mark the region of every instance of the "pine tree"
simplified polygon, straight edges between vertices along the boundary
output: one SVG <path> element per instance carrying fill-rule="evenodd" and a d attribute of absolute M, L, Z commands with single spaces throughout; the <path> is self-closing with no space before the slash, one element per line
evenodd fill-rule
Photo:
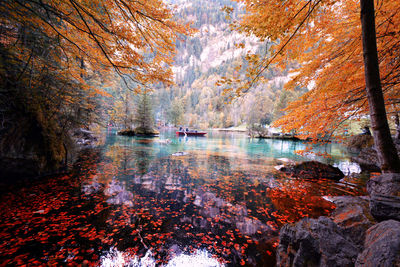
<path fill-rule="evenodd" d="M 135 112 L 134 116 L 135 132 L 137 134 L 154 134 L 155 132 L 153 128 L 154 124 L 154 114 L 153 114 L 151 98 L 148 91 L 144 91 L 139 94 L 138 93 L 136 104 Z"/>

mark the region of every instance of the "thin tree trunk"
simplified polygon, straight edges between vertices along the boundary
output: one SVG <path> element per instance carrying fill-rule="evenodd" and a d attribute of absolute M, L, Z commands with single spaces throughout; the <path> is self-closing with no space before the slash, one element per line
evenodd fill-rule
<path fill-rule="evenodd" d="M 372 130 L 373 128 L 374 141 L 382 171 L 386 173 L 400 173 L 400 161 L 391 136 L 386 114 L 383 94 L 380 79 L 375 27 L 374 6 L 374 0 L 360 0 L 361 4 L 361 13 L 362 35 L 363 51 L 365 72 L 366 88 L 369 105 Z"/>

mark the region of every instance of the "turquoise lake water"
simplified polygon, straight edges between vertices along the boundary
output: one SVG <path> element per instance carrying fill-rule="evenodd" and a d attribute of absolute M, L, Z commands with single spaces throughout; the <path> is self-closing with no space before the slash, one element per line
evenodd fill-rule
<path fill-rule="evenodd" d="M 85 152 L 71 174 L 34 182 L 2 197 L 0 217 L 0 235 L 7 245 L 0 245 L 0 249 L 5 252 L 0 257 L 4 263 L 57 264 L 80 264 L 98 266 L 185 266 L 190 262 L 193 266 L 270 266 L 274 264 L 279 228 L 286 223 L 296 221 L 304 217 L 315 217 L 329 214 L 334 207 L 332 203 L 326 200 L 326 196 L 345 195 L 360 195 L 366 193 L 361 181 L 350 178 L 337 182 L 323 179 L 313 180 L 294 179 L 280 172 L 274 167 L 289 161 L 318 160 L 338 166 L 345 174 L 359 171 L 357 165 L 351 164 L 347 153 L 337 144 L 326 144 L 314 147 L 314 153 L 300 156 L 293 151 L 305 149 L 309 144 L 304 142 L 263 139 L 251 139 L 241 133 L 208 132 L 206 137 L 177 137 L 173 131 L 161 131 L 160 138 L 144 138 L 117 136 L 115 130 L 107 130 L 104 145 Z M 324 153 L 330 154 L 330 158 L 316 156 Z"/>

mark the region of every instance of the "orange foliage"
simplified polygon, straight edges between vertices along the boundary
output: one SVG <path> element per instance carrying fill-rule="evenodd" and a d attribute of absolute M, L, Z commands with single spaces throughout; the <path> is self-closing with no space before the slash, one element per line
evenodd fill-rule
<path fill-rule="evenodd" d="M 254 35 L 261 39 L 274 42 L 267 56 L 248 55 L 250 66 L 247 71 L 247 76 L 245 80 L 236 77 L 224 80 L 225 84 L 231 85 L 236 82 L 237 88 L 237 95 L 241 95 L 256 83 L 265 81 L 261 74 L 273 63 L 282 68 L 290 68 L 292 74 L 291 81 L 286 84 L 286 88 L 293 89 L 298 86 L 312 89 L 296 101 L 292 102 L 286 109 L 286 115 L 274 124 L 286 131 L 297 130 L 300 137 L 311 137 L 316 138 L 322 135 L 330 135 L 349 118 L 357 118 L 361 115 L 368 113 L 368 103 L 366 97 L 361 36 L 360 9 L 359 0 L 345 0 L 341 1 L 321 0 L 300 1 L 296 0 L 283 1 L 251 0 L 236 0 L 244 4 L 247 12 L 241 20 L 232 25 L 235 29 L 250 35 Z M 382 84 L 388 112 L 395 112 L 399 109 L 394 105 L 400 100 L 399 87 L 400 58 L 396 55 L 399 50 L 400 1 L 379 1 L 376 10 L 377 38 Z"/>
<path fill-rule="evenodd" d="M 3 48 L 2 53 L 12 54 L 14 62 L 23 69 L 18 80 L 29 79 L 29 84 L 32 88 L 41 86 L 42 79 L 40 75 L 44 70 L 50 72 L 52 77 L 69 87 L 81 88 L 89 93 L 85 96 L 66 93 L 63 85 L 56 85 L 63 104 L 69 105 L 85 98 L 91 99 L 96 96 L 111 96 L 100 89 L 93 78 L 100 77 L 104 85 L 110 77 L 104 76 L 112 69 L 123 78 L 126 84 L 129 80 L 146 85 L 160 82 L 168 84 L 172 84 L 172 73 L 169 67 L 172 63 L 174 55 L 175 41 L 179 34 L 188 34 L 191 30 L 173 19 L 173 14 L 167 5 L 161 0 L 143 1 L 118 0 L 104 1 L 72 0 L 40 1 L 25 0 L 21 1 L 2 1 L 0 8 L 0 23 L 2 30 L 0 36 L 0 44 Z M 37 72 L 31 72 L 30 77 L 24 77 L 31 67 Z M 92 104 L 87 106 L 87 110 L 92 110 L 96 107 Z"/>

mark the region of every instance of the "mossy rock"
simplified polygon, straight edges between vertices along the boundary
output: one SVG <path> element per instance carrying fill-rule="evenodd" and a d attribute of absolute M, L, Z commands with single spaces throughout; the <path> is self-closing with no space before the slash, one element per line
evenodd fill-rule
<path fill-rule="evenodd" d="M 131 129 L 124 129 L 117 132 L 118 135 L 127 136 L 135 136 L 135 131 Z"/>
<path fill-rule="evenodd" d="M 151 137 L 159 136 L 159 132 L 153 129 L 149 128 L 146 128 L 138 127 L 134 129 L 134 131 L 136 136 Z"/>

